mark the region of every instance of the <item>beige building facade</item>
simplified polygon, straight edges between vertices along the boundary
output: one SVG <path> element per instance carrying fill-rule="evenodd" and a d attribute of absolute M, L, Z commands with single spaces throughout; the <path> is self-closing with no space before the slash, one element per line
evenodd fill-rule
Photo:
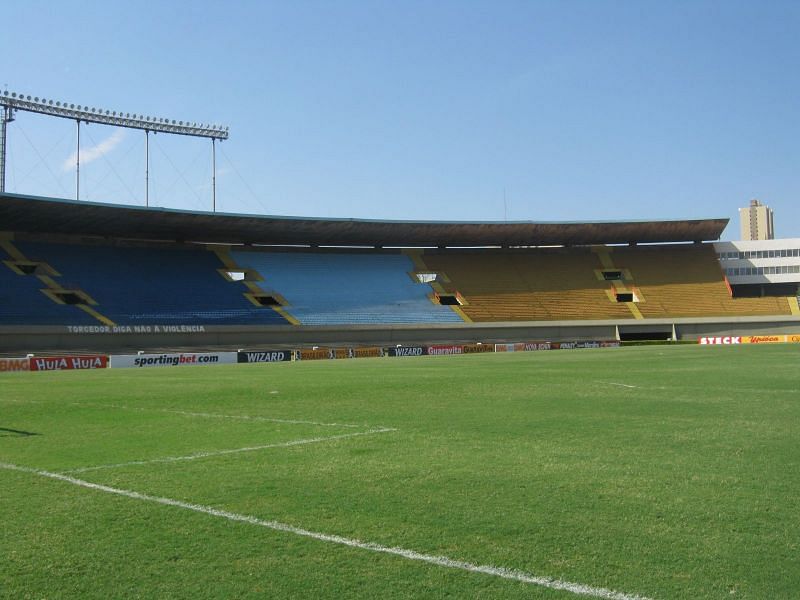
<path fill-rule="evenodd" d="M 751 200 L 749 207 L 739 209 L 740 219 L 740 239 L 744 241 L 757 240 L 770 240 L 774 239 L 773 211 L 767 206 L 762 204 L 757 200 Z"/>

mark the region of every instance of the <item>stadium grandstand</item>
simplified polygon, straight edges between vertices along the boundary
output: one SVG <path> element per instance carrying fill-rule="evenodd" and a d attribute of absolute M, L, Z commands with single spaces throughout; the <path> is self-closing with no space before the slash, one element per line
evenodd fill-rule
<path fill-rule="evenodd" d="M 676 339 L 800 329 L 797 286 L 785 283 L 773 293 L 735 293 L 719 260 L 733 257 L 726 247 L 715 248 L 728 219 L 567 223 L 505 222 L 405 222 L 236 215 L 81 202 L 12 194 L 0 194 L 0 352 L 97 349 L 102 350 L 177 347 L 245 347 L 260 344 L 347 343 L 360 344 L 532 339 Z"/>

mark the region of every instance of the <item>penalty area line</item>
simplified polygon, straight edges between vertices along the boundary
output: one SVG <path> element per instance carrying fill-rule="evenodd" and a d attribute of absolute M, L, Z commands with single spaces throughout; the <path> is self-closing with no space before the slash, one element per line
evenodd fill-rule
<path fill-rule="evenodd" d="M 556 590 L 568 591 L 574 594 L 609 600 L 652 600 L 644 596 L 619 592 L 605 588 L 598 587 L 540 576 L 513 569 L 488 565 L 480 565 L 443 556 L 431 555 L 398 547 L 391 547 L 341 536 L 316 532 L 276 521 L 260 519 L 254 516 L 239 514 L 202 505 L 137 492 L 90 482 L 66 475 L 0 462 L 0 469 L 26 473 L 61 481 L 85 488 L 147 502 L 184 509 L 236 522 L 244 523 L 325 542 L 337 544 L 353 548 L 397 556 L 405 559 L 427 563 L 432 565 L 502 578 Z"/>
<path fill-rule="evenodd" d="M 214 451 L 205 451 L 183 456 L 163 457 L 159 458 L 85 467 L 67 470 L 62 473 L 81 473 L 99 470 L 152 464 L 157 463 L 167 463 L 192 460 L 255 451 L 272 448 L 279 448 L 318 443 L 334 440 L 399 431 L 394 428 L 379 428 L 361 432 L 343 434 L 331 436 L 302 439 L 270 444 Z"/>

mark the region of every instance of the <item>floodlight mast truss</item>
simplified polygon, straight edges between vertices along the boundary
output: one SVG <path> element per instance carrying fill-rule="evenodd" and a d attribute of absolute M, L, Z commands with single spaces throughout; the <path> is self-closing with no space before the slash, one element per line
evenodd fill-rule
<path fill-rule="evenodd" d="M 14 112 L 18 110 L 74 120 L 78 127 L 78 144 L 77 161 L 80 157 L 80 123 L 94 123 L 143 130 L 148 137 L 150 132 L 181 135 L 211 139 L 212 143 L 212 166 L 216 169 L 216 140 L 227 140 L 229 136 L 228 127 L 215 124 L 201 124 L 107 110 L 84 106 L 5 91 L 0 96 L 0 106 L 2 110 L 0 117 L 0 193 L 5 192 L 5 175 L 7 144 L 6 133 L 7 123 L 14 120 Z M 146 202 L 149 206 L 149 144 L 146 143 Z M 216 209 L 216 174 L 212 173 L 212 210 Z M 76 199 L 79 199 L 79 161 L 76 165 Z"/>
<path fill-rule="evenodd" d="M 23 95 L 5 91 L 0 98 L 0 105 L 11 109 L 37 113 L 91 123 L 96 123 L 162 133 L 167 133 L 223 140 L 228 139 L 228 127 L 219 125 L 200 124 L 93 108 Z"/>

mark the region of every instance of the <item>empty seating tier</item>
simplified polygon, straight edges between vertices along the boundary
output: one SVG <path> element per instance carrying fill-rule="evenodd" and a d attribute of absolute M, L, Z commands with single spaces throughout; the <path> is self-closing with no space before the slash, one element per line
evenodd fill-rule
<path fill-rule="evenodd" d="M 446 291 L 459 292 L 467 303 L 461 310 L 475 322 L 643 318 L 703 317 L 726 316 L 789 315 L 790 309 L 786 298 L 732 298 L 712 245 L 660 245 L 656 246 L 539 249 L 524 251 L 441 251 L 424 255 L 424 263 L 432 270 L 443 274 L 450 280 Z M 616 302 L 614 285 L 597 275 L 602 269 L 609 270 L 609 265 L 627 277 L 615 287 L 632 292 L 640 302 Z M 611 257 L 604 265 L 601 255 Z"/>
<path fill-rule="evenodd" d="M 0 325 L 88 325 L 100 323 L 119 325 L 416 325 L 473 322 L 512 322 L 568 320 L 619 320 L 659 318 L 789 315 L 792 309 L 787 298 L 732 298 L 712 244 L 522 249 L 438 250 L 405 254 L 398 251 L 294 250 L 215 247 L 215 251 L 194 245 L 114 245 L 17 241 L 0 242 L 0 257 L 10 264 L 0 264 Z M 435 293 L 443 304 L 431 301 Z"/>
<path fill-rule="evenodd" d="M 451 280 L 446 289 L 460 292 L 467 303 L 462 309 L 473 321 L 480 322 L 632 318 L 631 312 L 625 305 L 610 301 L 607 295 L 608 283 L 597 279 L 595 269 L 601 268 L 598 259 L 588 248 L 576 249 L 552 249 L 521 252 L 489 251 L 485 253 L 450 252 L 424 255 L 425 264 L 433 271 L 441 272 Z"/>
<path fill-rule="evenodd" d="M 52 278 L 62 289 L 79 290 L 96 302 L 91 309 L 117 325 L 157 324 L 286 324 L 286 320 L 270 308 L 254 306 L 244 295 L 245 289 L 240 283 L 226 281 L 217 270 L 222 266 L 216 256 L 203 248 L 107 246 L 103 245 L 59 244 L 16 241 L 15 245 L 28 259 L 45 262 L 59 272 L 60 276 Z M 18 281 L 18 285 L 45 287 L 35 277 L 18 275 L 7 269 L 18 280 L 31 280 L 27 285 Z M 71 309 L 69 313 L 86 314 L 74 307 L 58 307 Z M 62 324 L 74 324 L 73 317 L 68 317 Z M 58 305 L 39 292 L 45 301 Z"/>
<path fill-rule="evenodd" d="M 94 325 L 99 324 L 95 318 L 75 306 L 56 303 L 40 291 L 47 286 L 35 275 L 20 275 L 0 261 L 0 325 L 23 325 L 46 326 L 69 325 Z M 3 261 L 12 259 L 0 252 L 0 257 Z"/>
<path fill-rule="evenodd" d="M 732 298 L 714 249 L 712 245 L 688 245 L 628 247 L 614 248 L 611 254 L 616 267 L 626 268 L 633 274 L 634 282 L 641 292 L 644 301 L 637 305 L 643 316 L 648 318 L 781 315 L 791 314 L 787 298 L 776 297 L 754 298 Z"/>
<path fill-rule="evenodd" d="M 262 278 L 261 288 L 279 293 L 287 301 L 286 312 L 305 325 L 459 323 L 462 319 L 448 307 L 432 303 L 428 296 L 432 293 L 431 285 L 412 280 L 414 265 L 408 257 L 401 254 L 294 252 L 273 252 L 236 250 L 230 254 L 240 268 L 256 270 Z"/>

